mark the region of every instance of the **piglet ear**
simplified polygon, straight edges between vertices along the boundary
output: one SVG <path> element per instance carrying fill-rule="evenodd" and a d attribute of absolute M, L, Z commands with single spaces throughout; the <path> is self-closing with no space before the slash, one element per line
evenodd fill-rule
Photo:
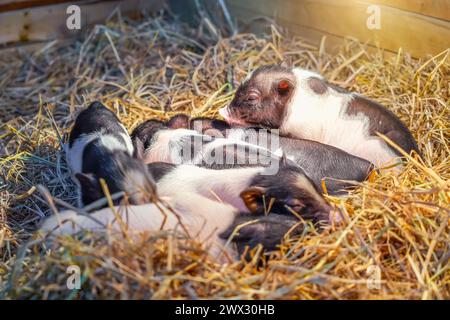
<path fill-rule="evenodd" d="M 271 213 L 266 216 L 256 216 L 243 213 L 239 213 L 231 226 L 218 236 L 224 239 L 231 239 L 237 246 L 238 251 L 240 256 L 247 251 L 246 248 L 252 249 L 260 245 L 267 251 L 276 250 L 286 235 L 290 237 L 300 235 L 304 228 L 304 227 L 294 215 L 282 215 Z M 246 259 L 253 258 L 250 254 L 243 257 Z"/>
<path fill-rule="evenodd" d="M 263 205 L 261 200 L 265 193 L 265 189 L 258 187 L 251 187 L 241 192 L 240 196 L 244 203 L 251 213 L 256 213 L 260 211 L 261 211 Z"/>
<path fill-rule="evenodd" d="M 190 118 L 188 115 L 184 114 L 177 114 L 168 120 L 167 125 L 169 128 L 173 129 L 177 129 L 181 128 L 188 129 L 189 127 L 189 122 Z"/>
<path fill-rule="evenodd" d="M 81 187 L 81 191 L 84 198 L 94 199 L 98 199 L 103 197 L 103 194 L 102 189 L 99 182 L 97 178 L 94 174 L 78 173 L 74 175 L 79 182 Z"/>
<path fill-rule="evenodd" d="M 142 140 L 137 137 L 136 136 L 133 140 L 133 146 L 134 148 L 133 153 L 133 157 L 137 159 L 142 160 L 144 157 L 144 145 L 142 141 Z"/>
<path fill-rule="evenodd" d="M 99 183 L 95 175 L 94 174 L 86 173 L 76 173 L 75 176 L 76 178 L 79 182 L 83 190 L 89 190 L 96 189 L 98 185 L 99 187 Z"/>
<path fill-rule="evenodd" d="M 78 173 L 74 175 L 79 182 L 81 189 L 81 200 L 84 206 L 104 197 L 102 189 L 99 182 L 97 178 L 94 174 Z"/>
<path fill-rule="evenodd" d="M 280 79 L 277 85 L 277 90 L 279 94 L 283 95 L 289 92 L 291 85 L 289 81 L 285 79 Z"/>

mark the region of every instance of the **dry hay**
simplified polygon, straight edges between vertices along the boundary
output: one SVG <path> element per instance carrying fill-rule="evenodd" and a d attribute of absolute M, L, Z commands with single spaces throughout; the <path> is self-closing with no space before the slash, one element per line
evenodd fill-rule
<path fill-rule="evenodd" d="M 0 59 L 0 248 L 0 298 L 169 298 L 320 299 L 401 299 L 450 299 L 449 156 L 450 139 L 449 84 L 450 71 L 449 50 L 418 62 L 402 51 L 393 56 L 371 49 L 349 38 L 336 55 L 326 51 L 326 41 L 319 48 L 272 27 L 266 35 L 240 34 L 217 41 L 203 29 L 192 29 L 179 23 L 160 17 L 155 19 L 127 20 L 111 20 L 105 25 L 95 27 L 77 42 L 53 42 L 32 51 L 19 50 L 2 53 Z M 253 261 L 219 265 L 207 256 L 199 244 L 191 240 L 179 240 L 164 232 L 144 235 L 140 241 L 119 241 L 110 237 L 91 234 L 76 238 L 61 238 L 52 250 L 38 241 L 23 246 L 44 216 L 51 214 L 47 199 L 35 187 L 43 184 L 55 198 L 74 204 L 74 186 L 70 179 L 60 148 L 61 139 L 79 109 L 97 98 L 115 111 L 130 130 L 142 121 L 153 117 L 166 118 L 177 111 L 198 115 L 217 116 L 217 109 L 230 102 L 236 84 L 250 71 L 260 65 L 282 61 L 321 72 L 333 82 L 377 100 L 396 113 L 411 129 L 424 155 L 423 161 L 410 160 L 400 175 L 377 176 L 361 185 L 347 199 L 329 198 L 347 214 L 347 221 L 342 225 L 330 227 L 320 233 L 312 227 L 301 237 L 286 240 L 270 260 L 258 261 L 261 251 L 255 250 Z M 66 289 L 66 267 L 79 265 L 82 273 L 82 291 Z M 371 266 L 379 267 L 382 276 L 380 288 L 368 288 L 367 281 L 373 270 Z"/>

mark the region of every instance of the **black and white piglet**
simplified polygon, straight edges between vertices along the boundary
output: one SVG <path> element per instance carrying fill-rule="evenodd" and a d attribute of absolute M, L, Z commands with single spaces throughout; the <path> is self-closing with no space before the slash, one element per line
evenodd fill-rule
<path fill-rule="evenodd" d="M 235 208 L 227 204 L 220 203 L 194 193 L 178 192 L 174 197 L 165 200 L 165 205 L 152 203 L 136 206 L 115 206 L 114 211 L 110 208 L 104 208 L 94 212 L 87 216 L 78 214 L 74 211 L 68 210 L 47 218 L 40 228 L 41 232 L 57 235 L 72 235 L 83 230 L 101 233 L 109 229 L 113 231 L 113 235 L 122 237 L 125 225 L 130 235 L 135 236 L 142 232 L 177 231 L 185 236 L 196 240 L 204 245 L 211 255 L 227 262 L 227 257 L 233 259 L 237 258 L 236 252 L 232 246 L 227 246 L 227 241 L 238 226 L 240 231 L 231 239 L 237 246 L 239 256 L 243 252 L 246 246 L 253 247 L 260 244 L 267 250 L 274 250 L 288 231 L 292 231 L 294 235 L 300 231 L 302 227 L 298 219 L 293 216 L 287 217 L 281 217 L 275 214 L 257 216 L 239 213 Z"/>
<path fill-rule="evenodd" d="M 173 197 L 180 191 L 199 194 L 208 198 L 230 204 L 241 212 L 257 214 L 263 214 L 269 212 L 290 216 L 294 210 L 304 218 L 316 222 L 329 220 L 331 215 L 335 214 L 332 208 L 318 191 L 312 182 L 305 174 L 301 168 L 295 165 L 282 165 L 276 173 L 266 172 L 270 169 L 263 167 L 247 167 L 217 170 L 190 165 L 178 165 L 155 162 L 148 164 L 148 169 L 156 181 L 159 195 Z"/>
<path fill-rule="evenodd" d="M 158 120 L 149 120 L 139 125 L 132 133 L 131 137 L 135 148 L 141 156 L 144 163 L 159 162 L 165 162 L 179 164 L 193 164 L 215 169 L 224 169 L 242 166 L 259 166 L 264 165 L 276 167 L 281 157 L 271 154 L 269 150 L 243 141 L 232 140 L 221 137 L 215 137 L 193 130 L 189 130 L 189 122 L 186 122 L 186 116 L 182 115 L 178 115 L 165 122 Z"/>
<path fill-rule="evenodd" d="M 93 102 L 89 107 L 80 112 L 70 133 L 69 140 L 65 147 L 67 163 L 80 188 L 79 206 L 86 205 L 104 197 L 103 190 L 99 181 L 100 178 L 104 179 L 111 194 L 125 191 L 131 204 L 142 204 L 150 201 L 155 193 L 155 185 L 143 162 L 133 157 L 133 146 L 127 131 L 115 114 L 99 102 Z"/>
<path fill-rule="evenodd" d="M 233 100 L 228 106 L 220 110 L 220 114 L 231 124 L 237 124 L 247 126 L 261 126 L 279 129 L 282 135 L 312 140 L 337 147 L 351 154 L 358 156 L 371 162 L 377 166 L 390 162 L 394 158 L 400 156 L 399 152 L 387 144 L 384 140 L 377 136 L 377 132 L 386 136 L 408 153 L 414 150 L 418 152 L 417 144 L 406 126 L 390 111 L 381 105 L 358 94 L 349 92 L 337 86 L 330 84 L 319 74 L 299 68 L 289 68 L 276 65 L 269 65 L 258 68 L 247 77 L 239 87 Z"/>

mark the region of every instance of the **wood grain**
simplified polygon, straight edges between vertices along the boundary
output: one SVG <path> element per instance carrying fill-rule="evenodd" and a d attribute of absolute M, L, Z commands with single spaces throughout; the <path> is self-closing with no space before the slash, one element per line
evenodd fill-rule
<path fill-rule="evenodd" d="M 396 52 L 401 48 L 410 53 L 415 57 L 422 57 L 428 54 L 436 54 L 450 48 L 450 21 L 435 18 L 382 5 L 380 6 L 381 18 L 381 30 L 368 30 L 366 23 L 368 17 L 367 8 L 370 4 L 369 1 L 343 0 L 282 0 L 276 1 L 266 0 L 250 1 L 228 0 L 231 12 L 244 20 L 248 20 L 261 15 L 272 17 L 279 23 L 288 27 L 294 32 L 302 34 L 301 30 L 311 30 L 316 41 L 319 34 L 327 34 L 338 37 L 352 36 L 363 42 Z"/>
<path fill-rule="evenodd" d="M 68 3 L 57 4 L 30 8 L 5 12 L 0 13 L 0 44 L 8 44 L 22 42 L 42 41 L 65 38 L 77 35 L 82 30 L 69 30 L 66 26 L 66 20 L 68 16 L 66 13 Z M 81 29 L 86 26 L 97 22 L 104 21 L 119 5 L 122 13 L 137 11 L 141 9 L 157 9 L 162 6 L 163 0 L 150 1 L 140 0 L 112 0 L 110 1 L 90 1 L 72 2 L 69 4 L 76 4 L 80 6 L 81 10 Z"/>
<path fill-rule="evenodd" d="M 445 20 L 450 20 L 450 0 L 371 0 L 369 2 L 387 6 L 391 7 L 432 17 L 439 18 Z"/>

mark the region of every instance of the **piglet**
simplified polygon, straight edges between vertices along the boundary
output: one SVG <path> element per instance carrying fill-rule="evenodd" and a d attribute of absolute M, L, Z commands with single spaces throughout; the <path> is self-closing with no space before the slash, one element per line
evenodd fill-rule
<path fill-rule="evenodd" d="M 133 146 L 127 131 L 115 114 L 99 102 L 93 102 L 89 107 L 85 109 L 77 116 L 66 146 L 66 159 L 69 167 L 79 187 L 79 205 L 84 206 L 105 197 L 99 179 L 104 179 L 111 194 L 122 192 L 126 193 L 131 204 L 142 204 L 150 201 L 155 194 L 155 185 L 143 162 L 133 156 Z"/>
<path fill-rule="evenodd" d="M 382 134 L 389 138 L 407 153 L 412 151 L 419 152 L 415 141 L 407 127 L 390 111 L 381 105 L 358 94 L 349 92 L 335 85 L 330 84 L 319 74 L 299 68 L 291 68 L 275 65 L 269 65 L 258 68 L 247 77 L 239 87 L 233 100 L 228 106 L 220 110 L 220 114 L 231 124 L 247 126 L 261 126 L 279 129 L 282 135 L 312 140 L 334 146 L 347 152 L 367 160 L 379 167 L 402 155 L 376 134 Z"/>
<path fill-rule="evenodd" d="M 180 163 L 190 161 L 196 154 L 183 155 L 182 152 L 186 146 L 189 151 L 199 150 L 203 144 L 212 141 L 210 137 L 188 129 L 183 128 L 175 119 L 183 121 L 183 117 L 179 116 L 167 122 L 154 119 L 148 120 L 142 123 L 134 129 L 131 135 L 132 142 L 137 154 L 141 154 L 141 158 L 145 163 L 158 162 Z"/>
<path fill-rule="evenodd" d="M 192 130 L 184 115 L 172 117 L 168 122 L 153 119 L 140 124 L 137 128 L 133 130 L 131 137 L 135 147 L 142 155 L 143 161 L 147 163 L 156 162 L 165 162 L 179 164 L 193 164 L 214 169 L 225 169 L 238 167 L 261 166 L 269 166 L 275 171 L 281 158 L 268 150 L 257 145 L 244 141 L 232 140 L 219 136 L 221 134 L 218 130 L 212 129 L 218 136 L 211 136 L 214 133 L 210 130 L 204 133 L 199 130 Z M 223 121 L 218 122 L 219 128 Z"/>
<path fill-rule="evenodd" d="M 289 216 L 296 212 L 306 219 L 316 222 L 327 221 L 333 210 L 299 166 L 284 164 L 275 173 L 269 172 L 267 167 L 247 167 L 217 170 L 190 165 L 178 165 L 155 162 L 148 164 L 148 169 L 156 181 L 159 195 L 173 197 L 180 191 L 199 194 L 208 198 L 230 204 L 241 212 L 256 214 L 263 214 L 269 212 Z"/>
<path fill-rule="evenodd" d="M 70 210 L 61 212 L 46 219 L 40 227 L 40 232 L 53 235 L 73 235 L 83 230 L 100 233 L 109 230 L 113 230 L 113 236 L 122 237 L 124 229 L 128 230 L 128 235 L 135 236 L 144 232 L 157 232 L 161 230 L 172 231 L 177 231 L 203 244 L 212 256 L 225 262 L 229 258 L 234 260 L 243 252 L 246 246 L 253 247 L 259 244 L 268 250 L 274 250 L 287 232 L 298 227 L 298 219 L 294 217 L 284 218 L 284 222 L 278 222 L 279 216 L 251 216 L 239 212 L 230 205 L 211 200 L 195 193 L 179 192 L 171 198 L 165 199 L 164 204 L 149 203 L 144 205 L 116 206 L 114 211 L 110 208 L 103 208 L 88 215 L 82 215 Z M 233 246 L 227 245 L 229 239 L 237 244 L 237 253 Z"/>

